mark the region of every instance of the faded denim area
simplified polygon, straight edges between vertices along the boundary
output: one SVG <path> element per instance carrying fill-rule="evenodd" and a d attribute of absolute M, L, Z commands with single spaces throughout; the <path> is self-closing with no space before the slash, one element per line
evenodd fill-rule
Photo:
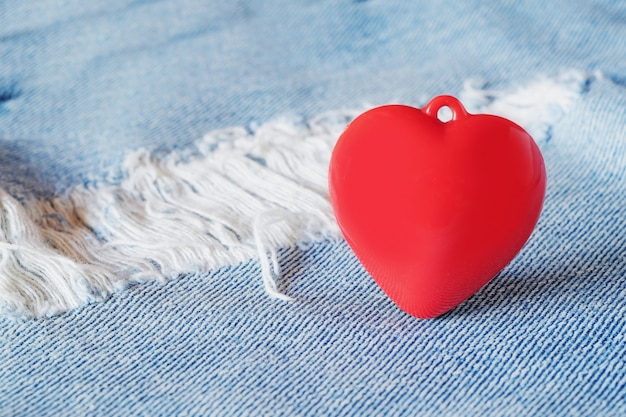
<path fill-rule="evenodd" d="M 589 74 L 580 96 L 539 142 L 548 170 L 548 193 L 538 228 L 518 257 L 480 292 L 449 314 L 434 320 L 417 320 L 399 311 L 366 274 L 342 240 L 284 249 L 279 255 L 284 276 L 281 290 L 297 301 L 288 303 L 268 298 L 260 281 L 260 264 L 256 260 L 183 276 L 169 282 L 139 285 L 105 300 L 52 318 L 24 319 L 8 316 L 0 317 L 0 415 L 530 415 L 626 415 L 626 120 L 626 8 L 620 1 L 520 2 L 287 1 L 245 2 L 143 1 L 0 1 L 0 187 L 20 198 L 26 195 L 49 196 L 106 176 L 132 151 L 142 147 L 161 152 L 186 148 L 206 132 L 229 126 L 254 127 L 282 115 L 307 119 L 326 111 L 396 102 L 421 106 L 435 94 L 461 94 L 465 81 L 474 80 L 487 90 L 515 89 L 536 78 L 574 69 Z"/>

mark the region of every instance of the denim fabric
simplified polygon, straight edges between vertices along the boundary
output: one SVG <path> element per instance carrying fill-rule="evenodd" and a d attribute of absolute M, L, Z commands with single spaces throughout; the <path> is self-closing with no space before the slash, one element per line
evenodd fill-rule
<path fill-rule="evenodd" d="M 186 147 L 207 131 L 230 125 L 250 126 L 287 113 L 308 118 L 327 110 L 395 102 L 420 105 L 437 93 L 459 94 L 466 79 L 477 79 L 489 88 L 515 87 L 534 77 L 569 69 L 596 72 L 575 104 L 540 142 L 549 177 L 545 208 L 536 231 L 518 257 L 479 293 L 447 315 L 434 320 L 417 320 L 399 311 L 366 274 L 342 240 L 283 250 L 284 291 L 297 301 L 288 304 L 269 299 L 262 289 L 258 262 L 253 261 L 199 274 L 181 276 L 167 284 L 147 283 L 60 316 L 44 319 L 0 318 L 0 415 L 590 415 L 617 416 L 626 414 L 626 83 L 626 7 L 620 2 L 485 2 L 319 1 L 215 2 L 173 1 L 14 1 L 0 1 L 0 186 L 19 197 L 29 194 L 47 196 L 101 177 L 139 146 L 162 151 Z"/>
<path fill-rule="evenodd" d="M 128 151 L 144 146 L 155 149 L 187 146 L 206 132 L 220 127 L 261 122 L 282 114 L 294 113 L 309 117 L 327 110 L 397 102 L 420 105 L 436 94 L 458 92 L 466 78 L 478 79 L 494 88 L 526 80 L 538 73 L 551 73 L 562 69 L 601 70 L 612 76 L 622 77 L 626 71 L 624 48 L 626 7 L 616 2 L 573 2 L 563 6 L 538 1 L 486 3 L 476 0 L 453 5 L 438 2 L 366 1 L 239 1 L 235 2 L 159 1 L 83 1 L 39 0 L 24 2 L 0 1 L 0 136 L 3 140 L 0 167 L 4 183 L 24 184 L 29 191 L 44 192 L 66 188 L 118 163 Z"/>

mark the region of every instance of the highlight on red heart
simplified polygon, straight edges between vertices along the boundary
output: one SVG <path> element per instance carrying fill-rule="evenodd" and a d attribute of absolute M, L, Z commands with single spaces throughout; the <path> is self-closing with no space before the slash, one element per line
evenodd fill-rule
<path fill-rule="evenodd" d="M 329 193 L 336 219 L 347 242 L 364 267 L 384 292 L 404 311 L 419 318 L 432 318 L 448 312 L 470 297 L 503 269 L 517 254 L 529 238 L 539 218 L 544 199 L 547 179 L 543 158 L 533 138 L 521 127 L 507 119 L 492 115 L 468 113 L 460 102 L 452 96 L 437 96 L 422 109 L 401 105 L 387 105 L 367 111 L 352 121 L 339 138 L 332 153 L 329 169 Z M 445 122 L 438 119 L 439 110 L 445 107 L 452 112 L 451 120 Z"/>

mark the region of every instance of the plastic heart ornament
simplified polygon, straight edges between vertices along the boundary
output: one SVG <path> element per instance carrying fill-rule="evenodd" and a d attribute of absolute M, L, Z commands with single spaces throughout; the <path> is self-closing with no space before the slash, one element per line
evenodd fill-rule
<path fill-rule="evenodd" d="M 432 318 L 449 311 L 470 297 L 503 269 L 517 254 L 531 235 L 540 215 L 546 189 L 546 172 L 542 156 L 532 137 L 518 125 L 498 116 L 468 113 L 455 97 L 439 95 L 422 109 L 399 105 L 382 106 L 365 112 L 350 123 L 338 140 L 332 154 L 329 170 L 329 191 L 334 212 L 343 235 L 361 263 L 385 293 L 405 312 L 420 318 Z M 445 122 L 439 121 L 438 112 L 443 106 L 452 110 L 452 120 Z"/>

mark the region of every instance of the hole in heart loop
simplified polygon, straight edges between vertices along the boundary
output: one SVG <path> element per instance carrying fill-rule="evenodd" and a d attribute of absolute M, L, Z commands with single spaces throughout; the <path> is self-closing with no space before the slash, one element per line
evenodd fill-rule
<path fill-rule="evenodd" d="M 437 115 L 438 120 L 445 123 L 446 122 L 450 121 L 452 118 L 452 112 L 450 108 L 446 106 L 443 106 L 438 110 Z"/>
<path fill-rule="evenodd" d="M 448 121 L 454 121 L 468 116 L 468 113 L 459 100 L 452 96 L 446 95 L 434 97 L 422 110 L 422 111 L 431 117 L 436 118 L 443 122 Z M 439 111 L 443 108 L 448 108 L 452 114 L 451 119 L 443 121 L 439 116 Z"/>

